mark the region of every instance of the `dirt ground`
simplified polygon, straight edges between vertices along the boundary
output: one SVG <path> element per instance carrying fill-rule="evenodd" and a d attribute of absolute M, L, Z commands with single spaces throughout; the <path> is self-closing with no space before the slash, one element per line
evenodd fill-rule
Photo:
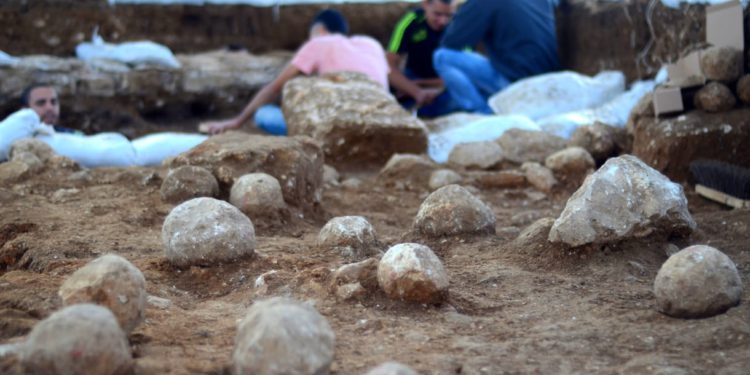
<path fill-rule="evenodd" d="M 331 271 L 345 262 L 339 255 L 315 250 L 315 238 L 324 221 L 298 221 L 286 228 L 258 225 L 257 257 L 215 267 L 177 269 L 165 262 L 160 234 L 163 221 L 173 206 L 160 201 L 159 187 L 166 168 L 99 169 L 87 171 L 61 168 L 46 171 L 19 183 L 0 187 L 0 345 L 20 342 L 33 325 L 62 306 L 57 291 L 66 276 L 101 254 L 118 253 L 133 262 L 146 276 L 148 294 L 172 301 L 168 306 L 147 305 L 146 320 L 129 337 L 137 363 L 136 374 L 228 374 L 237 324 L 253 301 L 269 296 L 284 295 L 311 301 L 330 322 L 337 336 L 333 374 L 359 374 L 388 359 L 402 362 L 425 374 L 599 373 L 610 374 L 747 374 L 750 370 L 750 288 L 745 288 L 742 304 L 717 317 L 697 320 L 674 319 L 656 312 L 652 284 L 659 267 L 667 258 L 664 241 L 645 241 L 583 252 L 518 248 L 512 241 L 519 231 L 538 218 L 558 216 L 569 194 L 548 197 L 531 189 L 479 190 L 478 195 L 495 209 L 498 235 L 469 238 L 423 239 L 409 232 L 415 214 L 428 192 L 391 189 L 378 183 L 376 170 L 356 173 L 363 181 L 360 188 L 330 187 L 324 191 L 323 204 L 327 217 L 361 214 L 370 220 L 386 247 L 404 241 L 422 242 L 432 247 L 444 262 L 451 281 L 449 300 L 440 306 L 415 305 L 386 299 L 380 291 L 358 301 L 338 301 L 328 290 Z M 700 242 L 719 248 L 734 260 L 744 281 L 750 280 L 750 210 L 728 210 L 689 193 L 690 208 L 700 228 L 690 238 L 672 240 L 679 247 Z M 17 373 L 18 365 L 13 357 L 0 359 L 0 373 Z M 268 288 L 255 289 L 256 277 L 273 270 L 278 272 L 267 278 Z"/>

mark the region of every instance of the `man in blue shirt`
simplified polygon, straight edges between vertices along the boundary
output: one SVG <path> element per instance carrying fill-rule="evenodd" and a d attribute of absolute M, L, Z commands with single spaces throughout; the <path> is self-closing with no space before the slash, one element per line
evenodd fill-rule
<path fill-rule="evenodd" d="M 489 97 L 515 81 L 530 76 L 554 71 L 559 69 L 553 4 L 548 0 L 469 0 L 462 5 L 443 36 L 441 48 L 435 51 L 433 62 L 436 70 L 445 83 L 448 91 L 463 109 L 467 111 L 486 113 L 492 112 L 487 103 Z M 481 42 L 489 58 L 474 52 L 464 50 L 475 46 Z"/>

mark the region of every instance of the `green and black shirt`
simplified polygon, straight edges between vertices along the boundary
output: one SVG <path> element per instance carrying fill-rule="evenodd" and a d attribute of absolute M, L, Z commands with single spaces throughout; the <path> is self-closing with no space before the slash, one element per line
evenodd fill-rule
<path fill-rule="evenodd" d="M 393 33 L 388 47 L 388 51 L 400 55 L 407 55 L 406 69 L 419 78 L 425 79 L 436 78 L 437 74 L 433 68 L 432 57 L 434 51 L 439 47 L 442 36 L 442 31 L 435 31 L 429 27 L 423 9 L 416 9 L 406 14 L 398 23 Z"/>

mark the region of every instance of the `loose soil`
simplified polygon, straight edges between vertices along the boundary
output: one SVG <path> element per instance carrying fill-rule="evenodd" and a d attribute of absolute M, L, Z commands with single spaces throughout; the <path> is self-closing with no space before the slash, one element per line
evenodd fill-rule
<path fill-rule="evenodd" d="M 383 361 L 398 360 L 425 374 L 582 373 L 745 374 L 750 368 L 750 288 L 745 288 L 742 304 L 719 316 L 698 320 L 675 319 L 656 312 L 652 284 L 660 265 L 666 260 L 665 241 L 645 241 L 577 252 L 556 249 L 541 251 L 519 248 L 511 243 L 519 231 L 538 218 L 558 216 L 569 194 L 548 197 L 531 189 L 479 190 L 478 196 L 493 207 L 497 219 L 497 235 L 477 237 L 424 239 L 410 232 L 412 221 L 428 191 L 389 189 L 378 183 L 376 170 L 345 174 L 364 180 L 359 188 L 329 187 L 323 193 L 324 218 L 300 218 L 283 227 L 258 223 L 257 257 L 217 266 L 176 269 L 164 260 L 160 226 L 173 206 L 160 201 L 159 186 L 167 171 L 163 168 L 127 168 L 77 172 L 71 169 L 48 170 L 19 183 L 0 187 L 0 344 L 19 343 L 35 324 L 62 306 L 56 291 L 67 276 L 102 253 L 117 253 L 127 258 L 145 273 L 148 294 L 172 301 L 168 306 L 147 305 L 146 320 L 129 337 L 139 374 L 228 374 L 237 324 L 254 300 L 281 294 L 312 302 L 329 321 L 337 336 L 333 374 L 361 374 Z M 364 215 L 371 221 L 385 246 L 411 240 L 431 246 L 443 261 L 451 280 L 450 297 L 442 306 L 418 305 L 389 300 L 380 292 L 373 292 L 360 301 L 340 301 L 328 290 L 332 271 L 346 262 L 337 254 L 316 249 L 316 237 L 326 218 L 341 215 Z M 679 247 L 701 242 L 722 249 L 736 264 L 744 281 L 750 280 L 750 210 L 729 210 L 689 193 L 690 208 L 700 228 L 689 239 L 672 239 Z M 0 361 L 0 373 L 18 373 L 18 362 L 8 355 Z M 255 288 L 256 277 L 271 271 L 265 287 Z"/>

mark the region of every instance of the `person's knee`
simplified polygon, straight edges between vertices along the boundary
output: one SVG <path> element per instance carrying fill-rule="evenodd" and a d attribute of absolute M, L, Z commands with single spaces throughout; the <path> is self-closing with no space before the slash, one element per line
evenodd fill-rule
<path fill-rule="evenodd" d="M 437 48 L 433 53 L 433 64 L 435 69 L 439 71 L 443 68 L 448 64 L 449 56 L 451 51 L 446 48 Z"/>

